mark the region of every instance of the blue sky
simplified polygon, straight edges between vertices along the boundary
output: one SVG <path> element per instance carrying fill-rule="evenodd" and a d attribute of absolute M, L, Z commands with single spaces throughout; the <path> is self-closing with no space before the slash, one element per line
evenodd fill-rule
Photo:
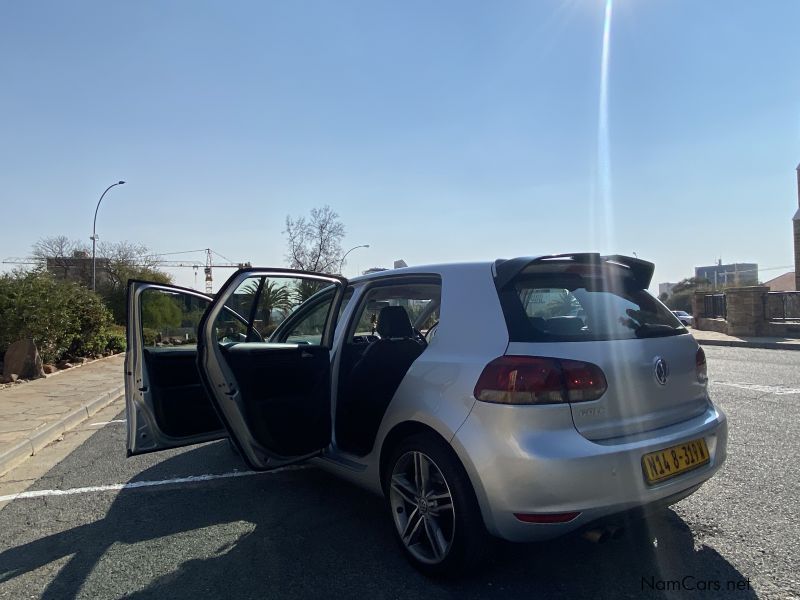
<path fill-rule="evenodd" d="M 617 0 L 613 5 L 608 90 L 611 232 L 606 227 L 598 182 L 598 115 L 604 0 L 530 0 L 526 2 L 334 1 L 265 2 L 6 2 L 0 8 L 0 258 L 26 255 L 38 237 L 62 234 L 88 240 L 95 203 L 103 189 L 118 178 L 129 182 L 109 192 L 99 212 L 100 239 L 138 241 L 161 253 L 209 247 L 228 257 L 261 265 L 284 265 L 284 218 L 328 203 L 340 214 L 348 232 L 344 245 L 371 244 L 352 253 L 345 275 L 402 258 L 411 264 L 569 251 L 633 252 L 657 263 L 656 281 L 675 281 L 717 258 L 776 267 L 792 264 L 791 217 L 797 209 L 795 169 L 800 159 L 800 2 L 782 1 Z M 191 269 L 178 273 L 177 282 L 192 285 Z M 789 269 L 762 272 L 766 280 Z M 229 272 L 216 272 L 218 285 Z"/>

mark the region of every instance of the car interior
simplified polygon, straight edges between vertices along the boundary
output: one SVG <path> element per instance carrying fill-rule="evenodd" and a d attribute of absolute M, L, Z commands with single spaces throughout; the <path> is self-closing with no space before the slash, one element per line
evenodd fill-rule
<path fill-rule="evenodd" d="M 350 326 L 348 342 L 343 345 L 339 368 L 339 379 L 336 414 L 336 439 L 338 447 L 357 455 L 364 455 L 370 452 L 374 444 L 378 429 L 391 400 L 412 364 L 427 347 L 426 335 L 438 320 L 440 300 L 440 284 L 422 281 L 418 283 L 380 286 L 368 291 Z"/>

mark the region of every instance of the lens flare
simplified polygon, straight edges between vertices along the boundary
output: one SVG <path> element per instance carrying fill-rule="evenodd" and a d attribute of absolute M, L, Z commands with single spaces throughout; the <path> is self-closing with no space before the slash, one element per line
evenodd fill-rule
<path fill-rule="evenodd" d="M 614 220 L 611 181 L 611 170 L 609 141 L 608 88 L 611 30 L 613 7 L 613 0 L 606 0 L 602 44 L 600 83 L 598 116 L 597 163 L 597 186 L 604 228 L 599 240 L 601 246 L 608 250 L 614 242 Z M 597 228 L 596 221 L 593 227 Z"/>

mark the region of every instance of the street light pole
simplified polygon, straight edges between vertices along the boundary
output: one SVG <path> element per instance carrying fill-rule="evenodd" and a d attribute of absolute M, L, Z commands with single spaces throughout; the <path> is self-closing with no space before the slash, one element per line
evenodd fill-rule
<path fill-rule="evenodd" d="M 359 245 L 352 248 L 347 251 L 343 256 L 340 262 L 339 274 L 340 273 L 341 274 L 345 260 L 348 254 L 354 250 L 360 248 L 368 248 L 370 247 L 369 243 L 364 245 Z"/>
<path fill-rule="evenodd" d="M 124 184 L 126 182 L 121 180 L 107 187 L 100 197 L 96 207 L 93 223 L 93 231 L 91 239 L 93 243 L 92 246 L 92 290 L 96 292 L 96 238 L 97 240 L 96 231 L 96 221 L 99 207 L 106 193 L 113 187 Z"/>

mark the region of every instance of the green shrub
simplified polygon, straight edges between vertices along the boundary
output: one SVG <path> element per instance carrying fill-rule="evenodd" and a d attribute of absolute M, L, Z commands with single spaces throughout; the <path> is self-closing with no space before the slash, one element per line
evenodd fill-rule
<path fill-rule="evenodd" d="M 88 356 L 102 354 L 108 343 L 111 314 L 96 294 L 77 284 L 56 279 L 49 273 L 35 271 L 6 274 L 0 277 L 0 352 L 4 352 L 11 343 L 21 338 L 33 338 L 44 362 L 54 362 L 67 355 L 76 356 Z"/>
<path fill-rule="evenodd" d="M 108 340 L 106 344 L 106 350 L 116 353 L 126 351 L 127 344 L 125 327 L 117 325 L 112 325 L 108 331 Z"/>
<path fill-rule="evenodd" d="M 152 346 L 156 345 L 157 337 L 159 334 L 157 330 L 151 328 L 143 327 L 142 331 L 143 337 L 143 344 L 147 346 Z"/>

